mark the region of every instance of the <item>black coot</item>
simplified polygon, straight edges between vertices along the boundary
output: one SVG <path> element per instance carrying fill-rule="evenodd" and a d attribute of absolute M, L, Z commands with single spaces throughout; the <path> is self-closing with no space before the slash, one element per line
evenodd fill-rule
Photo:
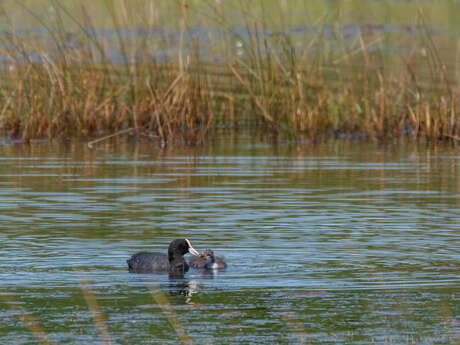
<path fill-rule="evenodd" d="M 136 273 L 184 273 L 188 271 L 189 267 L 184 258 L 185 254 L 190 253 L 196 256 L 200 255 L 191 245 L 190 241 L 187 239 L 175 239 L 170 243 L 168 250 L 168 255 L 160 253 L 141 252 L 133 255 L 127 262 L 129 268 L 129 272 Z"/>
<path fill-rule="evenodd" d="M 224 257 L 219 257 L 214 255 L 214 253 L 211 249 L 207 249 L 198 257 L 192 257 L 189 261 L 189 265 L 194 268 L 215 269 L 223 269 L 228 268 Z"/>

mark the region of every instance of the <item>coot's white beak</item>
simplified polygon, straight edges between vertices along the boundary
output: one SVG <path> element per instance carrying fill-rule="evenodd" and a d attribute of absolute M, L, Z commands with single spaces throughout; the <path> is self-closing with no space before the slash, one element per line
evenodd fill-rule
<path fill-rule="evenodd" d="M 187 243 L 189 247 L 189 253 L 198 257 L 201 255 L 191 246 L 191 245 L 190 241 L 187 239 L 184 240 L 187 242 Z"/>
<path fill-rule="evenodd" d="M 189 249 L 189 253 L 198 257 L 201 255 L 194 249 L 194 248 L 190 246 Z"/>

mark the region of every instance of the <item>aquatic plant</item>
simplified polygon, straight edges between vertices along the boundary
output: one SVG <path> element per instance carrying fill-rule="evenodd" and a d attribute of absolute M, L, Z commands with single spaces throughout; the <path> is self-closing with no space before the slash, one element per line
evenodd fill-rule
<path fill-rule="evenodd" d="M 403 53 L 388 54 L 382 41 L 390 39 L 384 28 L 375 35 L 365 26 L 357 26 L 353 39 L 345 38 L 344 10 L 341 6 L 311 10 L 325 13 L 309 28 L 313 33 L 295 36 L 282 2 L 230 5 L 211 2 L 177 2 L 169 5 L 138 1 L 135 5 L 107 0 L 96 4 L 70 2 L 66 4 L 49 0 L 44 13 L 25 1 L 6 5 L 2 13 L 7 22 L 0 40 L 0 56 L 4 57 L 4 66 L 0 72 L 4 85 L 0 94 L 0 129 L 8 136 L 28 140 L 34 138 L 98 137 L 126 133 L 165 144 L 179 142 L 194 145 L 212 137 L 216 128 L 254 128 L 264 135 L 295 140 L 307 138 L 314 140 L 337 137 L 390 139 L 405 136 L 435 140 L 459 140 L 460 120 L 458 78 L 460 74 L 459 63 L 445 64 L 421 6 L 414 15 L 418 24 L 410 27 L 416 39 Z M 97 26 L 94 6 L 101 6 L 107 15 Z M 190 32 L 211 22 L 212 29 L 197 37 Z M 28 27 L 17 27 L 17 16 L 33 23 Z M 236 22 L 228 15 L 236 10 L 244 18 Z M 164 22 L 160 12 L 179 20 Z M 273 13 L 282 14 L 280 19 L 273 21 Z M 294 7 L 305 6 L 295 1 Z"/>

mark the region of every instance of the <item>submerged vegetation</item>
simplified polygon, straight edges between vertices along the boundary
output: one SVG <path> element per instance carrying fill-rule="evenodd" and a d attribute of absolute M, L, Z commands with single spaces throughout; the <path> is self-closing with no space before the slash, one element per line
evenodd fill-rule
<path fill-rule="evenodd" d="M 340 136 L 385 139 L 404 136 L 434 140 L 460 140 L 460 37 L 436 32 L 421 4 L 384 4 L 388 22 L 393 20 L 389 8 L 403 5 L 407 13 L 407 23 L 394 25 L 367 22 L 375 18 L 346 18 L 357 12 L 340 3 L 306 9 L 302 1 L 262 1 L 249 4 L 230 5 L 208 0 L 154 4 L 149 1 L 113 1 L 87 2 L 46 0 L 39 7 L 28 1 L 5 2 L 1 11 L 0 55 L 1 59 L 0 128 L 5 136 L 24 139 L 67 137 L 94 137 L 127 132 L 164 143 L 181 142 L 196 144 L 212 136 L 216 129 L 249 127 L 265 135 L 293 140 L 330 138 Z M 447 2 L 443 13 L 459 13 L 458 4 Z"/>

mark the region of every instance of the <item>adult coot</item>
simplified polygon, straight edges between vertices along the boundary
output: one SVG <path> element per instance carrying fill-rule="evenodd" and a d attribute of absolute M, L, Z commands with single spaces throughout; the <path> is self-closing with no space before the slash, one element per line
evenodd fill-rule
<path fill-rule="evenodd" d="M 130 272 L 135 273 L 163 273 L 167 272 L 175 274 L 182 274 L 188 271 L 189 267 L 184 258 L 185 254 L 190 253 L 196 256 L 200 255 L 191 245 L 190 241 L 187 239 L 175 239 L 170 243 L 168 250 L 168 255 L 160 253 L 141 252 L 133 255 L 127 262 Z"/>
<path fill-rule="evenodd" d="M 219 257 L 214 255 L 214 253 L 211 249 L 207 249 L 198 257 L 192 257 L 189 261 L 189 265 L 194 268 L 215 269 L 223 269 L 228 268 L 224 257 Z"/>

